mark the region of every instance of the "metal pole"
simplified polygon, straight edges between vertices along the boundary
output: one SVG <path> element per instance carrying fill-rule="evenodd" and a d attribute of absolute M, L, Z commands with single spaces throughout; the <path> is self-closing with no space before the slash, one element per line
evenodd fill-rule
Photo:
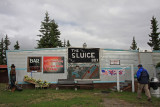
<path fill-rule="evenodd" d="M 157 66 L 153 65 L 154 71 L 154 77 L 157 77 L 156 67 Z"/>
<path fill-rule="evenodd" d="M 117 91 L 119 92 L 120 91 L 119 78 L 119 70 L 117 70 Z"/>
<path fill-rule="evenodd" d="M 132 92 L 135 92 L 134 79 L 134 71 L 133 64 L 131 64 L 131 72 L 132 84 Z"/>
<path fill-rule="evenodd" d="M 31 72 L 31 79 L 32 77 L 32 70 Z"/>

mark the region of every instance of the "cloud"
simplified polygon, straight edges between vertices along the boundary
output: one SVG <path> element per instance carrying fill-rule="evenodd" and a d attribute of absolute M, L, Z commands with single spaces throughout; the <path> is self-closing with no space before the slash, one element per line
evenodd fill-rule
<path fill-rule="evenodd" d="M 151 26 L 150 21 L 153 15 L 159 20 L 160 16 L 159 12 L 160 8 L 159 6 L 160 2 L 159 0 L 143 0 L 139 1 L 117 0 L 116 1 L 110 0 L 65 0 L 32 0 L 28 1 L 24 0 L 1 0 L 0 7 L 0 34 L 2 38 L 7 34 L 11 40 L 12 45 L 10 46 L 13 50 L 13 45 L 17 39 L 18 40 L 22 49 L 33 49 L 37 44 L 36 40 L 39 39 L 36 35 L 40 34 L 39 30 L 41 22 L 44 18 L 46 10 L 48 11 L 51 19 L 54 19 L 59 26 L 59 29 L 61 33 L 60 37 L 62 41 L 65 39 L 70 41 L 72 46 L 81 47 L 85 41 L 89 47 L 112 48 L 129 49 L 134 35 L 137 43 L 137 44 L 140 49 L 151 49 L 147 44 L 149 40 L 148 34 L 151 32 L 150 27 Z"/>

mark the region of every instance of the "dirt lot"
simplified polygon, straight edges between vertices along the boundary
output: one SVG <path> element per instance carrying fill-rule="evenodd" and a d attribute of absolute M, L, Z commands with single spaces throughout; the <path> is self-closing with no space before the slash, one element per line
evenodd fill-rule
<path fill-rule="evenodd" d="M 103 102 L 104 102 L 104 107 L 136 107 L 134 105 L 127 102 L 123 100 L 115 99 L 111 99 L 105 98 Z"/>

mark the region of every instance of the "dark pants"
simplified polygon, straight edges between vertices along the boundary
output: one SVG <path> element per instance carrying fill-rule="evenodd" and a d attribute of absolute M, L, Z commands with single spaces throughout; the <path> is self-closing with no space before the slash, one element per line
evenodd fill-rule
<path fill-rule="evenodd" d="M 15 86 L 16 78 L 16 76 L 15 75 L 11 75 L 10 77 L 11 83 L 11 89 Z"/>

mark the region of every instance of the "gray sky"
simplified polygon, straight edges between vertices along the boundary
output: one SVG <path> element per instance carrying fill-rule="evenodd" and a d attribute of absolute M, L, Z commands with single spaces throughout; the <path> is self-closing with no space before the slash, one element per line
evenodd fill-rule
<path fill-rule="evenodd" d="M 50 18 L 55 20 L 58 25 L 59 25 L 59 29 L 61 33 L 60 37 L 62 41 L 65 39 L 70 41 L 71 45 L 77 47 L 81 47 L 85 41 L 89 47 L 107 48 L 120 49 L 128 49 L 130 48 L 132 41 L 134 35 L 138 46 L 142 50 L 150 50 L 150 48 L 146 43 L 150 40 L 148 35 L 151 31 L 151 25 L 150 21 L 153 15 L 157 18 L 158 25 L 160 21 L 160 0 L 0 0 L 0 39 L 7 34 L 11 42 L 10 50 L 12 49 L 18 39 L 21 49 L 32 49 L 37 46 L 36 40 L 40 39 L 36 35 L 40 34 L 39 29 L 40 29 L 41 21 L 43 21 L 46 11 L 48 11 Z"/>

